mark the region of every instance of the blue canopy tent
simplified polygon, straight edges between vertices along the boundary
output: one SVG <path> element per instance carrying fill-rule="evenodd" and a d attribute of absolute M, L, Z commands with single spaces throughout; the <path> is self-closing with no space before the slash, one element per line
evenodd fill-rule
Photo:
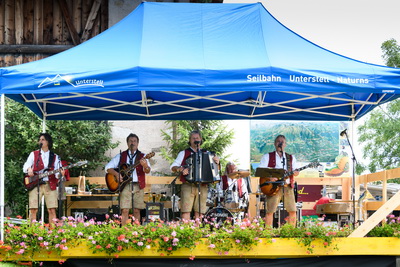
<path fill-rule="evenodd" d="M 281 24 L 260 4 L 202 4 L 180 3 L 142 3 L 136 10 L 112 28 L 75 48 L 39 61 L 1 69 L 0 83 L 1 93 L 26 105 L 40 117 L 52 120 L 142 120 L 218 119 L 323 120 L 353 120 L 359 118 L 378 105 L 398 97 L 400 80 L 400 70 L 356 61 L 326 50 L 304 39 Z"/>
<path fill-rule="evenodd" d="M 400 92 L 400 70 L 361 62 L 334 53 L 311 43 L 282 25 L 260 4 L 203 4 L 181 3 L 142 3 L 136 10 L 109 30 L 70 50 L 36 62 L 0 69 L 0 92 L 2 97 L 1 140 L 2 169 L 4 169 L 4 95 L 24 104 L 42 118 L 53 120 L 179 120 L 206 119 L 210 120 L 233 119 L 309 120 L 331 120 L 342 121 L 358 119 L 377 106 L 398 97 Z M 4 217 L 4 171 L 0 175 L 1 212 Z"/>

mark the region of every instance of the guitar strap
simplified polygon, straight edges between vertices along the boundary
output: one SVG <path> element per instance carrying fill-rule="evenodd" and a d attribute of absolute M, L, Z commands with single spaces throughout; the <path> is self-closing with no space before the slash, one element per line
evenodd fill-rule
<path fill-rule="evenodd" d="M 55 156 L 54 152 L 50 151 L 49 156 L 49 158 L 48 169 L 52 169 L 53 171 L 54 167 Z"/>

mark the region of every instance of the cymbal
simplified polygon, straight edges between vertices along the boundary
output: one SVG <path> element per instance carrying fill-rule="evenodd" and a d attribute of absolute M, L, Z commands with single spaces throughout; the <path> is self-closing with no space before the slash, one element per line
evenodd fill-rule
<path fill-rule="evenodd" d="M 228 174 L 228 177 L 232 179 L 237 179 L 249 176 L 250 174 L 250 172 L 246 170 L 241 170 Z"/>

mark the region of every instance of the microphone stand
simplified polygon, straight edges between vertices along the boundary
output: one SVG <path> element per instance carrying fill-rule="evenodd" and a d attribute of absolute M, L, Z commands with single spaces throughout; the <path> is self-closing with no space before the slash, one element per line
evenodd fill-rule
<path fill-rule="evenodd" d="M 34 219 L 38 219 L 39 214 L 40 202 L 39 198 L 40 194 L 40 179 L 38 179 L 37 182 L 37 211 L 36 218 Z M 42 143 L 40 143 L 39 148 L 39 153 L 36 163 L 36 167 L 38 167 L 40 161 L 41 155 L 41 151 Z"/>
<path fill-rule="evenodd" d="M 282 187 L 282 214 L 284 214 L 285 208 L 285 183 L 283 180 Z M 281 144 L 279 147 L 281 148 L 282 156 L 282 164 L 284 171 L 285 169 L 285 162 L 286 164 L 285 160 L 284 153 L 282 149 L 282 148 Z M 278 222 L 278 227 L 280 224 L 280 219 L 281 219 L 279 215 Z"/>
<path fill-rule="evenodd" d="M 180 176 L 182 172 L 180 172 L 173 180 L 170 184 L 169 186 L 172 187 L 172 199 L 171 197 L 172 203 L 172 221 L 175 221 L 176 217 L 175 216 L 175 200 L 176 196 L 175 195 L 176 191 L 175 193 L 176 187 L 176 181 L 179 176 L 180 178 Z"/>
<path fill-rule="evenodd" d="M 203 177 L 202 168 L 201 154 L 200 147 L 200 142 L 198 142 L 197 145 L 197 166 L 199 171 L 198 173 L 200 177 L 198 184 L 198 192 L 199 214 L 199 218 L 201 218 L 201 183 Z"/>
<path fill-rule="evenodd" d="M 346 137 L 348 143 L 350 147 L 352 155 L 353 166 L 352 167 L 352 203 L 353 209 L 352 207 L 353 215 L 353 226 L 354 228 L 356 224 L 356 220 L 355 218 L 356 214 L 355 201 L 355 167 L 357 163 L 356 157 L 355 156 L 354 151 L 351 144 L 346 130 L 342 132 Z"/>

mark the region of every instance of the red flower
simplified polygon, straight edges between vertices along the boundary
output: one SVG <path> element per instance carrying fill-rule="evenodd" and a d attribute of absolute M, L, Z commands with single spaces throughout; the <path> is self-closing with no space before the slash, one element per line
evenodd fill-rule
<path fill-rule="evenodd" d="M 312 235 L 312 234 L 313 233 L 309 232 L 304 233 L 309 236 Z"/>
<path fill-rule="evenodd" d="M 154 232 L 156 231 L 156 228 L 151 228 L 151 231 Z"/>
<path fill-rule="evenodd" d="M 102 247 L 100 245 L 96 245 L 96 249 L 101 249 Z"/>
<path fill-rule="evenodd" d="M 118 246 L 117 249 L 119 251 L 120 251 L 124 248 L 122 246 Z"/>
<path fill-rule="evenodd" d="M 119 258 L 119 255 L 117 254 L 115 254 L 115 258 Z"/>
<path fill-rule="evenodd" d="M 118 238 L 119 242 L 120 241 L 125 239 L 125 235 L 121 234 Z"/>
<path fill-rule="evenodd" d="M 167 250 L 170 251 L 172 250 L 172 247 L 168 247 Z"/>

